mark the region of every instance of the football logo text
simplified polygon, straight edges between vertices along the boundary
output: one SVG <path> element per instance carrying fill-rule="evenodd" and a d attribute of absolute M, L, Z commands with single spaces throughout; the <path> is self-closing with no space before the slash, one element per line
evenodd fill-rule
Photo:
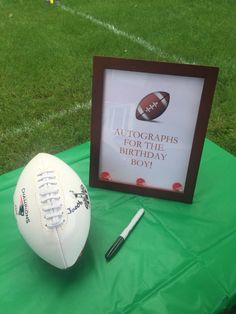
<path fill-rule="evenodd" d="M 23 188 L 21 189 L 22 195 L 20 199 L 20 204 L 19 209 L 17 213 L 17 214 L 21 216 L 25 216 L 25 219 L 26 223 L 29 223 L 30 221 L 28 208 L 28 204 L 26 196 L 25 188 Z"/>

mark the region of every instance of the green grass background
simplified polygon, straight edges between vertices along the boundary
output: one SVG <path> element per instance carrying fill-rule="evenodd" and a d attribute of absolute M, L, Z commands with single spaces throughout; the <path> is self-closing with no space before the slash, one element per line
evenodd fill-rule
<path fill-rule="evenodd" d="M 236 74 L 235 58 L 236 46 L 236 25 L 235 21 L 236 5 L 235 0 L 220 1 L 216 0 L 207 1 L 179 0 L 151 0 L 147 1 L 125 0 L 76 0 L 60 1 L 60 3 L 76 11 L 86 13 L 136 37 L 141 37 L 158 49 L 153 52 L 124 37 L 120 36 L 77 15 L 65 11 L 58 5 L 50 5 L 44 0 L 0 0 L 0 169 L 2 173 L 23 165 L 39 152 L 55 153 L 88 140 L 90 132 L 90 109 L 81 105 L 89 103 L 91 98 L 92 62 L 93 55 L 101 55 L 173 62 L 186 62 L 220 67 L 220 72 L 208 129 L 207 137 L 233 154 L 236 154 L 236 92 L 235 88 Z"/>

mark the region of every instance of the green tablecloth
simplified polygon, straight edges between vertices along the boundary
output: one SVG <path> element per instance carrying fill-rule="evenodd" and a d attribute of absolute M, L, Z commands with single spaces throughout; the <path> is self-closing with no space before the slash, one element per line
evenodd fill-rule
<path fill-rule="evenodd" d="M 86 314 L 95 313 L 99 314 L 118 313 L 202 314 L 218 313 L 230 304 L 236 303 L 236 190 L 235 186 L 236 172 L 235 158 L 211 142 L 206 140 L 193 203 L 192 205 L 93 188 L 89 188 L 92 205 L 92 219 L 89 237 L 83 255 L 73 268 L 66 270 L 58 270 L 37 257 L 24 241 L 17 229 L 13 213 L 12 197 L 17 180 L 22 168 L 0 176 L 0 313 L 55 313 L 59 314 L 72 313 Z M 57 155 L 73 167 L 87 186 L 89 173 L 89 142 L 61 153 Z M 141 221 L 114 259 L 107 263 L 104 257 L 105 252 L 140 206 L 145 208 L 145 214 Z"/>

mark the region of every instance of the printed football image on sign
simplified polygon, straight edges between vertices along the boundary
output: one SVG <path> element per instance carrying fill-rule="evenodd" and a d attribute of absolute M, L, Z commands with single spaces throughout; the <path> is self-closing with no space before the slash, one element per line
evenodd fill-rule
<path fill-rule="evenodd" d="M 162 115 L 169 105 L 170 97 L 169 93 L 161 91 L 156 91 L 158 92 L 153 92 L 145 96 L 139 103 L 136 110 L 136 118 L 139 120 L 151 121 Z"/>

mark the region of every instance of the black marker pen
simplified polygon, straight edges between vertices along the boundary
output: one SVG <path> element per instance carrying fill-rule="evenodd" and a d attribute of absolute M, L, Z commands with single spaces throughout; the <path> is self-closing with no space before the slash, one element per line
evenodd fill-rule
<path fill-rule="evenodd" d="M 132 219 L 128 225 L 122 232 L 119 236 L 106 253 L 105 256 L 106 260 L 108 260 L 109 261 L 118 251 L 121 247 L 125 240 L 128 236 L 130 232 L 135 226 L 144 213 L 144 209 L 142 208 L 138 210 L 138 211 Z"/>

